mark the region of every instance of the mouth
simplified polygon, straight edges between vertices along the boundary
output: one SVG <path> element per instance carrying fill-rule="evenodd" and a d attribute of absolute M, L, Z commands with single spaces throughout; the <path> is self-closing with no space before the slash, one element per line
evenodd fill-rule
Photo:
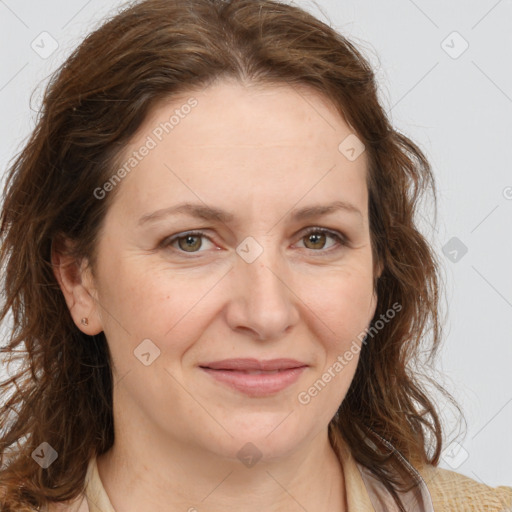
<path fill-rule="evenodd" d="M 228 359 L 199 365 L 199 368 L 220 383 L 252 397 L 273 395 L 292 385 L 309 365 L 293 359 L 276 359 L 263 361 L 255 359 Z"/>

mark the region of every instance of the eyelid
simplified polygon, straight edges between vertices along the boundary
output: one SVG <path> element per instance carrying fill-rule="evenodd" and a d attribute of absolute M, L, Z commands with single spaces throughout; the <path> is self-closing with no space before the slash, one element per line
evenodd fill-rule
<path fill-rule="evenodd" d="M 206 234 L 205 230 L 189 230 L 191 231 L 186 231 L 175 234 L 164 238 L 158 245 L 159 248 L 172 248 L 171 245 L 180 239 L 189 236 L 196 236 L 208 239 L 212 244 L 213 242 L 210 237 Z M 177 250 L 175 249 L 176 252 L 183 254 L 199 254 L 197 253 L 188 253 L 185 251 Z M 203 252 L 202 250 L 198 252 Z"/>
<path fill-rule="evenodd" d="M 307 227 L 302 230 L 303 235 L 299 238 L 301 239 L 312 233 L 321 233 L 329 236 L 336 241 L 334 246 L 327 249 L 313 250 L 309 250 L 310 253 L 318 253 L 315 255 L 320 257 L 325 256 L 329 256 L 331 253 L 336 252 L 349 246 L 349 242 L 346 236 L 342 233 L 336 230 L 330 230 L 332 229 L 316 226 L 311 227 Z"/>
<path fill-rule="evenodd" d="M 318 255 L 329 254 L 330 252 L 338 250 L 349 245 L 349 242 L 346 236 L 342 233 L 331 229 L 318 226 L 310 226 L 302 229 L 299 233 L 303 233 L 300 239 L 312 233 L 319 233 L 327 235 L 334 239 L 336 242 L 336 246 L 328 249 L 322 249 L 316 250 L 310 249 L 310 253 L 318 253 Z M 205 238 L 212 243 L 214 243 L 212 239 L 206 234 L 206 230 L 191 230 L 178 233 L 165 238 L 159 243 L 158 248 L 169 248 L 174 249 L 174 251 L 181 255 L 188 254 L 188 257 L 192 257 L 206 251 L 188 252 L 173 248 L 171 245 L 180 239 L 189 236 L 196 236 Z"/>

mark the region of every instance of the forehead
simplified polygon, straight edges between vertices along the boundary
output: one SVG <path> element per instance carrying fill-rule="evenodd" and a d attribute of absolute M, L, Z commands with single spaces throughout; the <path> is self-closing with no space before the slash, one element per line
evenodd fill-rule
<path fill-rule="evenodd" d="M 162 101 L 153 108 L 139 131 L 139 137 L 154 131 L 159 139 L 159 126 L 164 130 L 163 138 L 172 133 L 175 139 L 184 147 L 196 147 L 210 144 L 230 146 L 284 146 L 298 143 L 320 147 L 327 147 L 337 142 L 339 137 L 353 133 L 328 99 L 311 88 L 285 84 L 242 84 L 233 80 L 221 80 L 205 89 L 182 93 L 177 97 Z M 169 120 L 172 127 L 166 125 Z M 194 107 L 187 107 L 193 103 Z"/>
<path fill-rule="evenodd" d="M 348 159 L 343 150 L 343 142 L 355 134 L 328 100 L 312 90 L 284 85 L 249 86 L 224 80 L 205 89 L 188 93 L 160 102 L 150 113 L 126 149 L 121 160 L 126 163 L 130 158 L 137 160 L 122 183 L 121 199 L 135 209 L 144 209 L 156 205 L 166 207 L 185 199 L 200 199 L 209 204 L 227 203 L 251 206 L 256 209 L 259 200 L 268 199 L 296 203 L 304 194 L 316 202 L 351 198 L 363 211 L 366 203 L 366 156 L 364 152 L 355 160 Z"/>

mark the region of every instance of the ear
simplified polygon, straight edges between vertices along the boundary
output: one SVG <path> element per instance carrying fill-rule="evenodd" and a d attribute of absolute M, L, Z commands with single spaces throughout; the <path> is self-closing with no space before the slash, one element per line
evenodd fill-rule
<path fill-rule="evenodd" d="M 55 240 L 52 245 L 51 258 L 54 274 L 58 282 L 72 317 L 77 327 L 86 334 L 91 336 L 99 333 L 103 330 L 98 306 L 97 295 L 91 270 L 86 259 L 77 261 L 69 249 L 70 246 L 69 241 L 62 240 Z M 82 324 L 83 317 L 87 319 L 87 325 Z"/>

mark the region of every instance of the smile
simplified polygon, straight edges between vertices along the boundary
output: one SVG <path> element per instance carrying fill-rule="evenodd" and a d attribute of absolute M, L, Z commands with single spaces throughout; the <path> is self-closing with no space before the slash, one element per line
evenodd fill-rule
<path fill-rule="evenodd" d="M 285 389 L 295 383 L 308 365 L 295 360 L 285 359 L 278 359 L 267 361 L 259 361 L 255 359 L 231 359 L 200 365 L 200 369 L 209 375 L 218 382 L 247 395 L 253 397 L 260 397 L 273 395 Z"/>

